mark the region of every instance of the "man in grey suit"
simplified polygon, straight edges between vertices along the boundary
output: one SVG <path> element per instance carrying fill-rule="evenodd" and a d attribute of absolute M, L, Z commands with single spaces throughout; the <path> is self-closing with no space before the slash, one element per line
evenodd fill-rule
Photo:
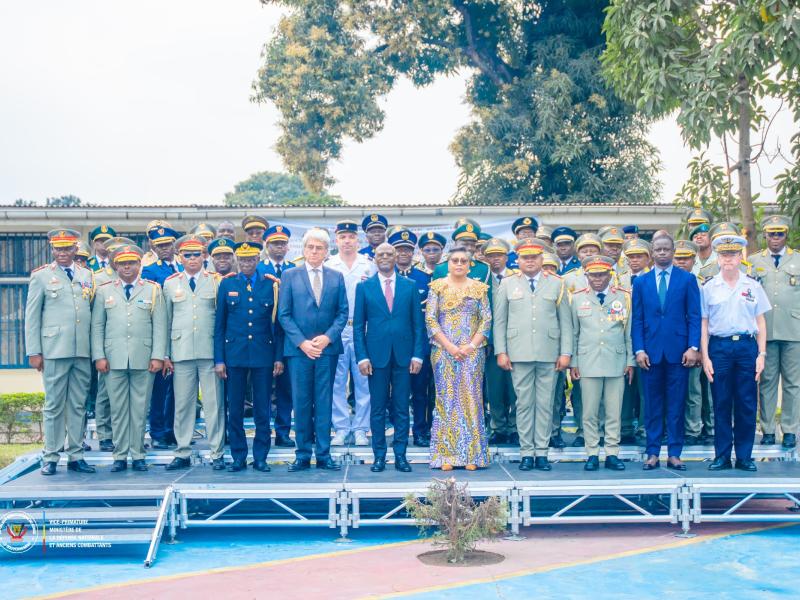
<path fill-rule="evenodd" d="M 99 373 L 108 373 L 106 384 L 111 405 L 112 437 L 114 447 L 112 473 L 127 470 L 127 455 L 131 454 L 133 471 L 146 471 L 144 441 L 146 421 L 155 373 L 161 371 L 166 353 L 166 318 L 160 285 L 139 277 L 143 252 L 138 246 L 125 245 L 116 249 L 112 255 L 119 278 L 98 287 L 92 313 L 91 343 L 93 360 Z"/>
<path fill-rule="evenodd" d="M 44 450 L 41 473 L 48 476 L 55 474 L 60 448 L 64 445 L 66 432 L 66 452 L 68 456 L 68 470 L 91 473 L 96 470 L 83 460 L 83 441 L 86 394 L 90 383 L 90 349 L 89 340 L 92 299 L 94 292 L 92 271 L 76 264 L 74 260 L 80 235 L 75 230 L 52 230 L 48 235 L 55 261 L 32 272 L 29 286 L 25 315 L 25 332 L 27 353 L 30 366 L 43 373 L 45 400 L 43 412 Z"/>
<path fill-rule="evenodd" d="M 296 437 L 296 459 L 289 467 L 290 472 L 309 470 L 312 451 L 312 438 L 315 442 L 316 468 L 337 470 L 341 467 L 330 456 L 333 382 L 339 355 L 343 352 L 341 333 L 347 322 L 349 312 L 344 279 L 341 273 L 322 265 L 330 248 L 330 237 L 326 230 L 316 228 L 308 230 L 303 238 L 304 266 L 286 271 L 282 274 L 278 318 L 285 334 L 284 355 L 287 359 L 293 396 Z"/>
<path fill-rule="evenodd" d="M 552 427 L 553 395 L 556 371 L 562 371 L 569 366 L 573 343 L 572 324 L 569 302 L 563 281 L 560 277 L 542 270 L 544 244 L 539 239 L 522 239 L 516 245 L 520 273 L 503 278 L 493 297 L 493 330 L 495 353 L 500 367 L 511 372 L 512 379 L 517 398 L 517 422 L 522 460 L 519 469 L 525 471 L 535 469 L 547 471 L 551 469 L 547 456 Z"/>

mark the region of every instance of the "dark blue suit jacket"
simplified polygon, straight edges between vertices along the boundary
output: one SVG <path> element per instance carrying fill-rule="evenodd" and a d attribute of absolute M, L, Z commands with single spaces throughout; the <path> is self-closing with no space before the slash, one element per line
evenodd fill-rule
<path fill-rule="evenodd" d="M 259 263 L 257 267 L 257 271 L 261 274 L 267 274 L 272 275 L 279 278 L 272 262 L 267 260 L 264 260 Z M 282 269 L 282 273 L 291 268 L 295 268 L 297 266 L 295 264 L 288 261 L 284 261 Z"/>
<path fill-rule="evenodd" d="M 219 283 L 214 335 L 214 364 L 224 364 L 230 367 L 263 368 L 272 366 L 274 362 L 282 360 L 282 346 L 283 338 L 280 326 L 272 321 L 275 296 L 274 280 L 256 273 L 256 285 L 248 292 L 247 282 L 241 274 L 224 278 Z"/>
<path fill-rule="evenodd" d="M 658 297 L 655 268 L 635 279 L 633 285 L 633 310 L 631 331 L 633 351 L 645 350 L 653 364 L 665 360 L 670 363 L 681 363 L 683 353 L 690 347 L 700 347 L 701 323 L 700 292 L 696 277 L 680 268 L 673 267 L 669 280 L 664 310 L 662 311 Z"/>
<path fill-rule="evenodd" d="M 425 342 L 424 319 L 416 284 L 409 279 L 398 275 L 395 279 L 395 288 L 392 312 L 388 307 L 378 274 L 356 285 L 356 295 L 353 326 L 354 346 L 357 362 L 368 358 L 374 368 L 384 368 L 388 366 L 393 353 L 395 362 L 398 366 L 408 366 L 413 356 L 424 360 Z"/>
<path fill-rule="evenodd" d="M 341 333 L 347 323 L 349 312 L 345 283 L 342 274 L 333 269 L 322 266 L 322 278 L 323 286 L 320 307 L 315 302 L 308 270 L 304 266 L 284 271 L 281 278 L 281 289 L 278 313 L 278 318 L 285 334 L 284 355 L 288 357 L 305 355 L 299 347 L 302 342 L 323 334 L 332 341 L 323 351 L 323 355 L 337 355 L 343 352 Z"/>
<path fill-rule="evenodd" d="M 184 270 L 182 265 L 175 261 L 174 262 L 177 271 L 173 271 L 173 269 L 161 260 L 157 260 L 157 261 L 142 268 L 141 277 L 148 280 L 153 281 L 163 286 L 165 280 L 176 272 L 180 272 Z"/>

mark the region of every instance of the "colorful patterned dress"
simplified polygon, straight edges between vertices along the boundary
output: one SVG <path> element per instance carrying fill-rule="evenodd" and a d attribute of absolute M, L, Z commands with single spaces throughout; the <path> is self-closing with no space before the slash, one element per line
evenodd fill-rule
<path fill-rule="evenodd" d="M 436 388 L 436 398 L 431 435 L 431 468 L 440 468 L 444 464 L 455 466 L 475 465 L 482 468 L 489 464 L 485 426 L 482 385 L 486 358 L 484 349 L 480 348 L 460 363 L 434 340 L 435 333 L 441 332 L 456 345 L 467 344 L 477 331 L 488 337 L 491 325 L 491 314 L 486 284 L 471 280 L 469 285 L 461 290 L 450 288 L 445 278 L 431 282 L 426 309 L 426 323 L 432 346 L 431 358 Z"/>

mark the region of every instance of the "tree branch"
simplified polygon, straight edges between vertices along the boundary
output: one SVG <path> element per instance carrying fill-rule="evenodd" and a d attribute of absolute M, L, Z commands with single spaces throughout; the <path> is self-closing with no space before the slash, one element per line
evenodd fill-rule
<path fill-rule="evenodd" d="M 780 105 L 778 108 L 769 120 L 766 126 L 759 145 L 760 147 L 759 151 L 757 152 L 755 156 L 751 158 L 751 162 L 757 161 L 760 156 L 764 151 L 769 130 L 777 116 L 783 108 L 784 101 L 782 98 Z"/>
<path fill-rule="evenodd" d="M 453 5 L 461 15 L 463 20 L 467 43 L 467 47 L 463 49 L 472 62 L 478 68 L 497 85 L 501 86 L 512 81 L 513 77 L 511 71 L 511 67 L 507 64 L 495 54 L 488 56 L 483 56 L 476 41 L 471 13 L 463 0 L 456 0 Z"/>

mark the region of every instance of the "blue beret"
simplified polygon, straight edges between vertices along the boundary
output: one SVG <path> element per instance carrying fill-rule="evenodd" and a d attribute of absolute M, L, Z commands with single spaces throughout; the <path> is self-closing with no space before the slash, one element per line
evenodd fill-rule
<path fill-rule="evenodd" d="M 394 246 L 410 246 L 413 248 L 417 242 L 417 236 L 412 231 L 405 229 L 394 232 L 388 239 L 388 243 Z"/>
<path fill-rule="evenodd" d="M 421 248 L 430 243 L 435 243 L 444 248 L 447 242 L 446 238 L 442 235 L 436 232 L 428 231 L 421 235 L 418 241 L 418 246 Z"/>
<path fill-rule="evenodd" d="M 370 228 L 375 226 L 379 226 L 385 229 L 388 227 L 388 220 L 383 216 L 379 214 L 374 213 L 365 217 L 362 221 L 361 225 L 362 229 L 366 232 Z"/>

